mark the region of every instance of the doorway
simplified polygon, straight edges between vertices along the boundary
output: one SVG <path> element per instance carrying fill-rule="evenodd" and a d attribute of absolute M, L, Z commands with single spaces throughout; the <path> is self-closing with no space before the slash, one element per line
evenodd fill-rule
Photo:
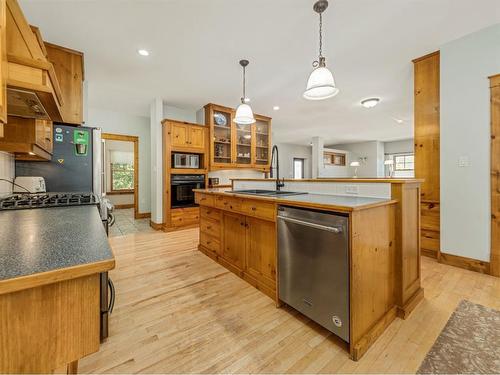
<path fill-rule="evenodd" d="M 293 158 L 293 178 L 296 179 L 303 179 L 304 177 L 304 169 L 305 159 L 301 158 Z"/>
<path fill-rule="evenodd" d="M 106 133 L 102 133 L 102 138 L 104 142 L 105 179 L 106 192 L 106 196 L 114 205 L 116 209 L 134 209 L 134 219 L 140 218 L 138 206 L 139 200 L 139 153 L 138 146 L 139 138 L 134 136 Z"/>

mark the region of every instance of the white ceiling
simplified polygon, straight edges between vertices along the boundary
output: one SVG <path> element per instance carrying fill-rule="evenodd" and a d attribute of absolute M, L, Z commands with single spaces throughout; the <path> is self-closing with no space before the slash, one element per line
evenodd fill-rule
<path fill-rule="evenodd" d="M 318 17 L 312 10 L 313 0 L 26 0 L 19 1 L 30 23 L 39 26 L 46 40 L 85 52 L 86 79 L 89 83 L 89 106 L 149 116 L 149 103 L 156 97 L 161 97 L 173 106 L 195 110 L 210 102 L 236 107 L 241 94 L 241 71 L 237 61 L 242 58 L 249 58 L 247 93 L 255 112 L 272 116 L 276 141 L 307 144 L 313 135 L 323 136 L 327 144 L 372 140 L 393 140 L 412 137 L 412 68 L 411 59 L 438 49 L 442 44 L 493 24 L 500 23 L 500 0 L 332 0 L 324 18 L 324 54 L 341 91 L 335 98 L 320 102 L 310 102 L 301 98 L 312 63 L 317 56 L 318 34 Z M 359 105 L 360 100 L 372 96 L 381 97 L 382 101 L 377 108 L 367 110 Z M 146 48 L 152 54 L 145 59 L 136 53 L 139 48 Z M 273 112 L 272 105 L 280 105 L 281 111 Z M 394 117 L 406 120 L 403 124 L 395 123 Z"/>

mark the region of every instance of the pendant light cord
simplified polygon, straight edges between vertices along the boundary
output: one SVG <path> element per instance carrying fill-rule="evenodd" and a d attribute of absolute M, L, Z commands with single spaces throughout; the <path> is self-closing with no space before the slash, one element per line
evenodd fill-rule
<path fill-rule="evenodd" d="M 243 70 L 243 92 L 242 103 L 244 103 L 246 98 L 246 68 L 244 65 Z"/>
<path fill-rule="evenodd" d="M 319 13 L 319 19 L 320 17 L 319 26 L 319 58 L 323 57 L 322 54 L 322 13 Z"/>

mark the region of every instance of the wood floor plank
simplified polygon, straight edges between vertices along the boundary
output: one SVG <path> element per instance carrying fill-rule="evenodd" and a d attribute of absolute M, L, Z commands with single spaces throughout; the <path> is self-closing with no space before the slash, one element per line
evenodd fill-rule
<path fill-rule="evenodd" d="M 350 361 L 344 345 L 335 336 L 289 307 L 277 309 L 272 300 L 197 250 L 198 229 L 170 233 L 148 232 L 110 238 L 116 261 L 116 267 L 110 274 L 117 291 L 116 307 L 110 318 L 110 336 L 99 352 L 81 360 L 78 365 L 80 373 L 329 373 L 411 373 L 415 372 L 460 300 L 464 298 L 500 310 L 500 279 L 438 263 L 426 257 L 422 257 L 422 280 L 426 298 L 405 321 L 396 319 L 359 362 Z"/>

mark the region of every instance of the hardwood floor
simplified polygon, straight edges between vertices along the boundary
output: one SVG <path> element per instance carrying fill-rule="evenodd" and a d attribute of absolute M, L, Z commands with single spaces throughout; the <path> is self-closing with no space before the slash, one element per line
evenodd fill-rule
<path fill-rule="evenodd" d="M 111 273 L 117 292 L 115 309 L 110 319 L 110 336 L 99 352 L 79 361 L 79 371 L 83 373 L 133 373 L 137 372 L 156 373 L 345 373 L 392 373 L 415 372 L 460 300 L 464 299 L 500 310 L 500 279 L 438 263 L 426 257 L 422 259 L 423 286 L 425 290 L 425 299 L 406 321 L 396 319 L 359 362 L 351 362 L 342 344 L 327 331 L 290 308 L 276 309 L 272 300 L 201 253 L 197 251 L 198 229 L 175 232 L 139 233 L 110 239 L 116 258 L 116 268 Z"/>

